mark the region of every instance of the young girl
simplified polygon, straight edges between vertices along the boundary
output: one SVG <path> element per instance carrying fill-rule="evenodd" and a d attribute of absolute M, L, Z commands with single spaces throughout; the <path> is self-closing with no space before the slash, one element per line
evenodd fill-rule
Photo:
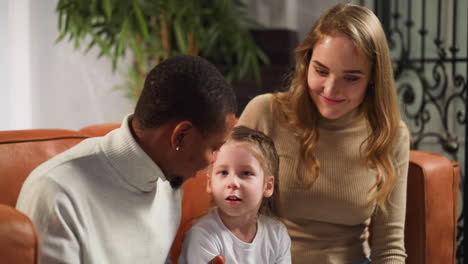
<path fill-rule="evenodd" d="M 338 4 L 325 12 L 317 21 L 305 39 L 295 50 L 296 66 L 288 91 L 283 93 L 260 95 L 249 102 L 237 123 L 263 132 L 274 140 L 280 159 L 279 177 L 281 182 L 279 205 L 279 214 L 287 227 L 292 240 L 291 254 L 293 263 L 324 263 L 331 264 L 370 263 L 369 256 L 374 263 L 405 264 L 404 229 L 405 221 L 407 173 L 409 158 L 409 131 L 400 119 L 396 91 L 393 80 L 392 64 L 385 34 L 377 17 L 367 8 L 351 4 Z M 369 231 L 372 222 L 372 237 Z"/>
<path fill-rule="evenodd" d="M 279 159 L 272 140 L 260 132 L 241 126 L 235 128 L 229 138 L 216 155 L 215 161 L 209 168 L 207 190 L 213 197 L 216 207 L 196 223 L 188 233 L 183 245 L 182 254 L 178 263 L 207 263 L 218 255 L 223 256 L 225 261 L 230 264 L 241 263 L 291 263 L 290 246 L 291 241 L 286 228 L 282 223 L 271 217 L 276 215 L 275 201 L 277 197 Z"/>

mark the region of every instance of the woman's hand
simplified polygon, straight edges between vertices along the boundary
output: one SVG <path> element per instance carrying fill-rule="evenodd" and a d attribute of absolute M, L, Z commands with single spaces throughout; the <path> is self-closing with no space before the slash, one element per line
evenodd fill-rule
<path fill-rule="evenodd" d="M 208 264 L 223 264 L 225 263 L 224 258 L 220 255 L 217 256 L 211 260 Z"/>

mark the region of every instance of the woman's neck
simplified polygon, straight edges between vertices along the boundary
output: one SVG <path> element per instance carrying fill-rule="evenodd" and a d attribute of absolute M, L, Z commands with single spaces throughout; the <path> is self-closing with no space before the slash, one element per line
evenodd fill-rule
<path fill-rule="evenodd" d="M 339 130 L 353 126 L 360 125 L 362 121 L 364 121 L 365 114 L 359 109 L 355 109 L 351 111 L 336 119 L 328 119 L 320 115 L 319 117 L 318 126 L 325 129 L 330 130 Z"/>
<path fill-rule="evenodd" d="M 252 243 L 256 235 L 257 231 L 257 224 L 258 214 L 253 215 L 231 216 L 227 215 L 218 208 L 218 213 L 220 218 L 223 223 L 231 232 L 235 236 L 242 241 L 248 243 Z"/>

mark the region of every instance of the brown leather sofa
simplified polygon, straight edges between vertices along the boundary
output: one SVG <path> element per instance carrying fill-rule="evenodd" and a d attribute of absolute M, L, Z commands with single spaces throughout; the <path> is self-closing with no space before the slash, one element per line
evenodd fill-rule
<path fill-rule="evenodd" d="M 57 154 L 73 146 L 86 138 L 103 135 L 118 126 L 118 124 L 103 124 L 84 128 L 78 131 L 55 129 L 26 130 L 18 131 L 0 131 L 0 263 L 38 263 L 38 251 L 40 247 L 33 224 L 26 216 L 14 209 L 22 184 L 28 175 L 36 166 Z M 459 172 L 458 164 L 451 162 L 441 155 L 425 152 L 411 151 L 408 184 L 408 193 L 406 231 L 405 242 L 408 254 L 407 263 L 414 264 L 427 264 L 455 263 L 455 246 Z M 186 182 L 183 187 L 184 194 L 181 224 L 171 251 L 171 257 L 175 264 L 185 232 L 190 228 L 191 224 L 210 207 L 210 197 L 205 193 L 206 176 L 202 170 L 197 177 Z"/>

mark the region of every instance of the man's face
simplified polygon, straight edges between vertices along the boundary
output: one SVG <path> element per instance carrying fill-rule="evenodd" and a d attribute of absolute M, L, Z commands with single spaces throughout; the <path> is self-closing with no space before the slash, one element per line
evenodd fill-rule
<path fill-rule="evenodd" d="M 172 181 L 173 187 L 178 187 L 186 180 L 195 176 L 198 171 L 204 169 L 213 161 L 214 153 L 221 148 L 232 129 L 235 123 L 235 118 L 234 114 L 230 114 L 226 118 L 224 130 L 220 130 L 210 133 L 207 135 L 202 134 L 198 129 L 194 127 L 191 132 L 186 135 L 184 146 L 179 151 L 180 159 L 178 159 L 177 164 L 173 164 L 174 167 L 173 172 L 174 176 Z"/>

